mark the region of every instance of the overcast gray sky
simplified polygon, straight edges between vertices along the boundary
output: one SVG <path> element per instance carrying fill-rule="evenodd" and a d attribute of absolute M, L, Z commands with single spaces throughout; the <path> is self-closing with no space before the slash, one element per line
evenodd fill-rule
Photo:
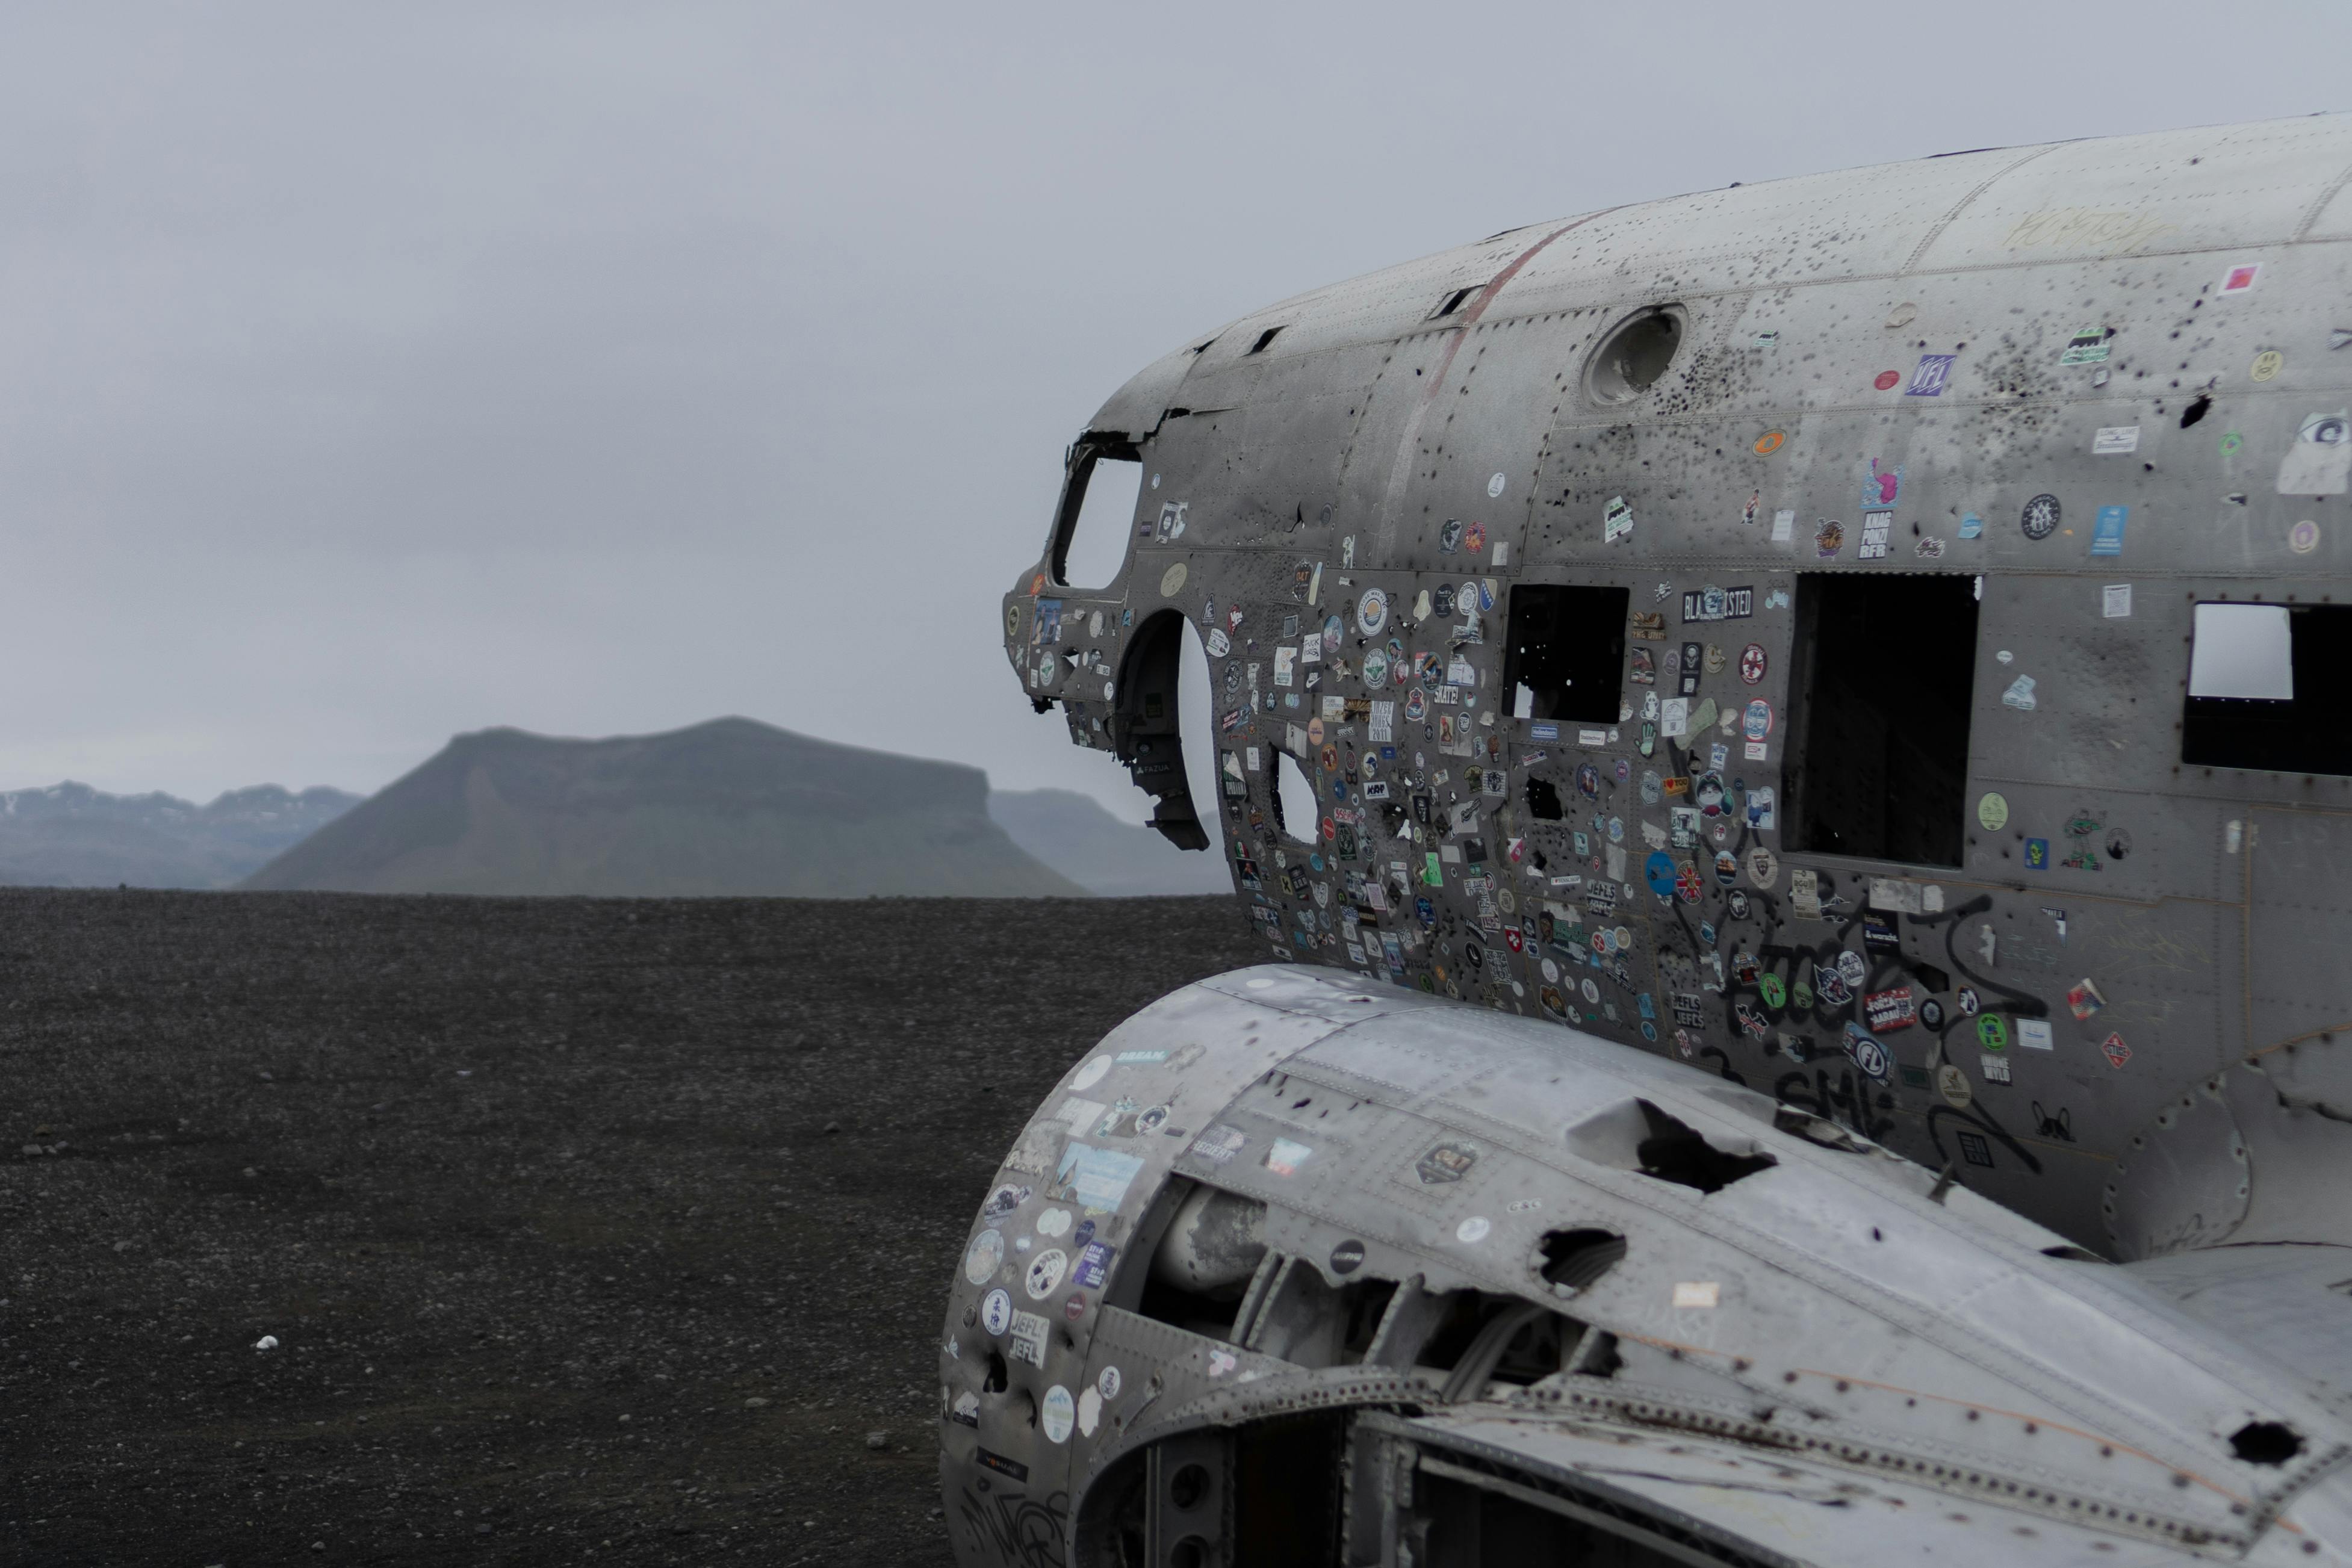
<path fill-rule="evenodd" d="M 1126 376 L 1182 339 L 1282 296 L 1515 225 L 1622 201 L 1958 149 L 2305 113 L 2352 103 L 2352 5 L 2226 4 L 1184 5 L 114 5 L 79 1 L 0 12 L 0 788 L 76 779 L 199 797 L 257 781 L 376 789 L 463 730 L 501 724 L 578 736 L 651 731 L 734 712 L 839 740 L 982 764 L 1003 788 L 1065 783 L 1142 815 L 1117 765 L 1032 715 L 996 648 L 997 596 L 1039 546 L 1066 441 Z"/>

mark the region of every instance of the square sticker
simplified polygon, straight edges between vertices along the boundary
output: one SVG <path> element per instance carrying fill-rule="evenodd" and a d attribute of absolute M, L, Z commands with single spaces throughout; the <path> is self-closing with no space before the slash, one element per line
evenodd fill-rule
<path fill-rule="evenodd" d="M 2261 271 L 2261 263 L 2234 265 L 2223 276 L 2218 292 L 2224 296 L 2242 294 L 2252 290 L 2255 286 Z"/>
<path fill-rule="evenodd" d="M 2129 507 L 2123 506 L 2104 506 L 2098 508 L 2089 554 L 2094 557 L 2114 557 L 2122 554 Z M 2126 614 L 2128 604 L 2128 589 L 2126 592 Z"/>
<path fill-rule="evenodd" d="M 2030 838 L 2025 841 L 2025 864 L 2028 870 L 2043 871 L 2049 868 L 2049 848 L 2047 839 Z"/>

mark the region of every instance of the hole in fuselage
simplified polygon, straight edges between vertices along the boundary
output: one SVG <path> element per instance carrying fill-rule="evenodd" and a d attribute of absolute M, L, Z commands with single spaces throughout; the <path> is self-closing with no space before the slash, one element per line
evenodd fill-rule
<path fill-rule="evenodd" d="M 2276 1466 L 2284 1464 L 2302 1451 L 2304 1440 L 2290 1428 L 2279 1422 L 2259 1421 L 2247 1424 L 2231 1436 L 2231 1446 L 2237 1458 L 2248 1463 Z"/>

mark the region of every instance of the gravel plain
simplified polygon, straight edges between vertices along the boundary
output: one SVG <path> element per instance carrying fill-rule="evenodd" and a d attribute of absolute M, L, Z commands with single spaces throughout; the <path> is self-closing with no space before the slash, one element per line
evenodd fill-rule
<path fill-rule="evenodd" d="M 935 1344 L 957 1251 L 1002 1152 L 1061 1071 L 1120 1019 L 1171 988 L 1264 956 L 1231 900 L 578 900 L 5 890 L 0 902 L 0 1562 L 12 1565 L 366 1563 L 948 1563 L 937 1490 Z"/>

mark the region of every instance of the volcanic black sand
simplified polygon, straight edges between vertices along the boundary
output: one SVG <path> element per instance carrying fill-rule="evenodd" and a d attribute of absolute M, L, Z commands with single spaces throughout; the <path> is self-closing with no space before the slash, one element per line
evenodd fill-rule
<path fill-rule="evenodd" d="M 11 891 L 0 893 L 0 1564 L 762 1563 L 946 1563 L 936 1485 L 936 1342 L 957 1252 L 1000 1155 L 1057 1074 L 1122 1017 L 1180 984 L 1264 956 L 1229 900 L 613 901 Z"/>

